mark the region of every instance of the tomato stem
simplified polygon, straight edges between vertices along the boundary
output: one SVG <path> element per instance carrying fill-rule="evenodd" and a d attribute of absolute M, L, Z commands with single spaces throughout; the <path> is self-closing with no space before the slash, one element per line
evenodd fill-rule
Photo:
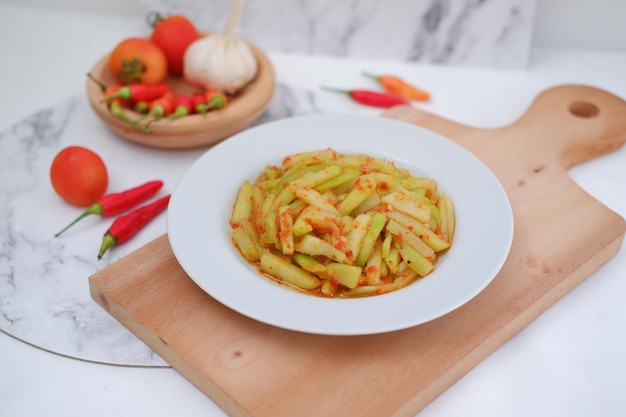
<path fill-rule="evenodd" d="M 150 12 L 146 17 L 146 22 L 150 28 L 154 28 L 158 24 L 164 20 L 164 16 L 162 15 L 158 12 Z"/>
<path fill-rule="evenodd" d="M 117 79 L 124 80 L 126 84 L 137 83 L 141 82 L 141 76 L 146 70 L 145 64 L 138 58 L 134 58 L 130 60 L 122 59 L 122 67 L 117 74 Z"/>

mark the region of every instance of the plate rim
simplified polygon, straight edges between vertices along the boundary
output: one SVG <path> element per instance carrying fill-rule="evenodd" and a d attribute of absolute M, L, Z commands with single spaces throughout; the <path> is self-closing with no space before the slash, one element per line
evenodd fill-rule
<path fill-rule="evenodd" d="M 514 223 L 511 205 L 507 194 L 499 180 L 488 166 L 461 145 L 436 133 L 414 124 L 394 119 L 352 114 L 317 114 L 292 117 L 260 125 L 242 132 L 214 146 L 197 159 L 183 176 L 174 190 L 167 217 L 169 241 L 174 255 L 187 275 L 205 292 L 222 304 L 239 313 L 261 322 L 286 329 L 309 333 L 331 335 L 359 335 L 381 333 L 404 329 L 428 322 L 457 309 L 472 299 L 491 283 L 505 262 L 512 244 Z M 284 320 L 271 314 L 269 318 L 265 310 L 259 312 L 259 303 L 255 300 L 249 305 L 241 305 L 209 285 L 200 277 L 201 273 L 180 244 L 180 229 L 177 217 L 181 209 L 181 195 L 197 170 L 202 169 L 207 160 L 243 146 L 252 144 L 255 136 L 270 133 L 274 130 L 289 129 L 307 123 L 318 128 L 328 129 L 342 123 L 354 128 L 362 128 L 369 123 L 368 128 L 392 127 L 422 136 L 448 149 L 452 149 L 467 161 L 471 161 L 472 167 L 491 181 L 490 186 L 496 191 L 502 210 L 500 214 L 506 221 L 502 228 L 501 249 L 487 272 L 488 277 L 482 280 L 473 290 L 458 296 L 455 305 L 448 305 L 418 318 L 399 320 L 394 323 L 361 325 L 313 325 L 308 321 L 313 319 L 307 315 L 306 324 Z M 400 290 L 379 296 L 351 299 L 328 299 L 300 293 L 294 290 L 282 287 L 264 278 L 242 259 L 227 236 L 221 236 L 222 243 L 226 242 L 230 256 L 237 256 L 239 265 L 228 265 L 229 270 L 247 274 L 246 283 L 251 284 L 250 276 L 259 281 L 253 285 L 255 290 L 272 292 L 272 301 L 294 303 L 297 296 L 297 312 L 310 315 L 315 306 L 336 313 L 338 309 L 332 303 L 342 303 L 341 309 L 385 308 L 386 303 L 406 302 L 405 298 L 397 295 L 408 293 L 407 289 L 422 286 L 429 289 L 428 279 L 445 265 L 446 258 L 455 254 L 457 236 L 450 250 L 436 266 L 433 274 Z M 237 189 L 225 191 L 232 199 L 222 204 L 221 213 L 222 222 L 231 211 L 225 212 L 224 204 L 230 209 Z M 247 175 L 241 174 L 240 178 L 253 179 L 261 171 L 250 168 Z M 274 151 L 276 160 L 291 153 Z M 257 168 L 278 161 L 257 161 Z M 301 145 L 302 150 L 319 149 L 315 145 Z M 261 288 L 262 284 L 277 287 L 278 292 L 273 289 Z M 228 229 L 219 229 L 224 233 Z"/>

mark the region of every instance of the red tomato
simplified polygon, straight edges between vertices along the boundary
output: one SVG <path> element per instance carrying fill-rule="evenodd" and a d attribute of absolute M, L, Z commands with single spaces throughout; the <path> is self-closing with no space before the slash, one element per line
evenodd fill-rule
<path fill-rule="evenodd" d="M 109 68 L 112 74 L 119 84 L 125 84 L 136 83 L 151 84 L 156 84 L 164 81 L 168 71 L 167 59 L 164 53 L 159 47 L 149 40 L 141 38 L 128 38 L 119 43 L 112 52 L 109 58 Z"/>
<path fill-rule="evenodd" d="M 200 38 L 200 34 L 192 22 L 182 15 L 173 15 L 163 19 L 157 16 L 150 39 L 153 43 L 160 47 L 167 57 L 169 71 L 173 74 L 183 74 L 183 60 L 185 51 L 191 43 Z"/>
<path fill-rule="evenodd" d="M 78 146 L 70 146 L 60 151 L 54 159 L 50 169 L 50 177 L 53 188 L 58 195 L 68 202 L 79 207 L 86 207 L 96 202 L 106 191 L 108 187 L 108 172 L 102 159 L 94 152 L 86 148 Z"/>

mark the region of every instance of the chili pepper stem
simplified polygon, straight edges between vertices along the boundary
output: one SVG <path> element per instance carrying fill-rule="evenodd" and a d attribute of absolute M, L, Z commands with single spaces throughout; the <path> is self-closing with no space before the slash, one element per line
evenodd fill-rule
<path fill-rule="evenodd" d="M 346 90 L 334 88 L 323 86 L 321 86 L 321 89 L 326 91 L 340 93 L 350 96 L 352 92 L 350 90 Z"/>
<path fill-rule="evenodd" d="M 225 105 L 225 101 L 223 97 L 219 96 L 216 96 L 212 98 L 209 104 L 212 108 L 218 109 L 222 109 Z"/>
<path fill-rule="evenodd" d="M 107 250 L 113 247 L 117 244 L 117 238 L 111 234 L 107 232 L 103 237 L 101 246 L 98 255 L 98 260 L 101 260 L 103 256 Z"/>
<path fill-rule="evenodd" d="M 189 114 L 189 112 L 183 107 L 181 107 L 169 115 L 168 114 L 167 118 L 174 119 L 178 118 L 183 117 Z"/>
<path fill-rule="evenodd" d="M 122 87 L 116 92 L 108 96 L 107 96 L 100 100 L 100 103 L 103 103 L 108 102 L 117 98 L 126 99 L 130 99 L 130 92 L 128 88 L 129 87 Z"/>
<path fill-rule="evenodd" d="M 58 237 L 67 230 L 82 219 L 90 215 L 102 215 L 103 211 L 102 207 L 99 203 L 95 203 L 86 210 L 78 217 L 63 229 L 59 232 L 54 235 L 54 237 Z"/>
<path fill-rule="evenodd" d="M 122 109 L 117 101 L 113 101 L 110 105 L 110 109 L 113 114 L 117 117 L 128 123 L 134 127 L 146 133 L 152 133 L 148 128 L 143 126 L 139 123 L 140 119 L 137 121 L 132 120 Z"/>
<path fill-rule="evenodd" d="M 380 80 L 380 76 L 375 75 L 364 71 L 363 70 L 362 74 L 367 77 L 372 79 L 378 81 Z"/>
<path fill-rule="evenodd" d="M 155 122 L 164 118 L 164 112 L 154 112 L 157 114 L 149 114 L 145 116 L 147 117 L 151 116 L 153 117 L 151 121 L 150 119 L 145 125 L 145 128 L 148 129 L 150 125 L 154 122 Z"/>
<path fill-rule="evenodd" d="M 146 113 L 145 113 L 134 122 L 138 124 L 138 125 L 147 118 L 151 116 L 150 114 Z"/>
<path fill-rule="evenodd" d="M 89 73 L 87 73 L 88 78 L 99 86 L 103 92 L 107 89 L 107 86 L 99 80 L 94 77 L 93 74 Z"/>
<path fill-rule="evenodd" d="M 222 97 L 218 96 L 214 96 L 208 103 L 204 104 L 199 104 L 196 108 L 198 113 L 206 114 L 209 110 L 214 109 L 218 110 L 223 108 L 225 104 L 225 100 Z"/>
<path fill-rule="evenodd" d="M 138 118 L 137 123 L 149 117 L 152 117 L 152 120 L 148 121 L 145 125 L 145 128 L 148 129 L 149 125 L 152 123 L 165 117 L 165 109 L 161 106 L 154 106 L 151 111 L 139 119 Z"/>
<path fill-rule="evenodd" d="M 135 105 L 133 107 L 134 110 L 139 113 L 144 114 L 148 112 L 149 105 L 148 103 L 144 101 L 142 101 L 135 103 Z"/>

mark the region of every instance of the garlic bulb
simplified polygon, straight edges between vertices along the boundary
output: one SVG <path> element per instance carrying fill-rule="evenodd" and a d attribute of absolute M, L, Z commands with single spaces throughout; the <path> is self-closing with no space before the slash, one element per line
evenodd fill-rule
<path fill-rule="evenodd" d="M 214 89 L 229 94 L 235 94 L 253 80 L 258 70 L 258 62 L 250 46 L 235 34 L 243 6 L 244 0 L 234 0 L 226 26 L 223 32 L 208 35 L 193 42 L 187 49 L 184 56 L 184 78 L 191 83 L 207 89 Z"/>

